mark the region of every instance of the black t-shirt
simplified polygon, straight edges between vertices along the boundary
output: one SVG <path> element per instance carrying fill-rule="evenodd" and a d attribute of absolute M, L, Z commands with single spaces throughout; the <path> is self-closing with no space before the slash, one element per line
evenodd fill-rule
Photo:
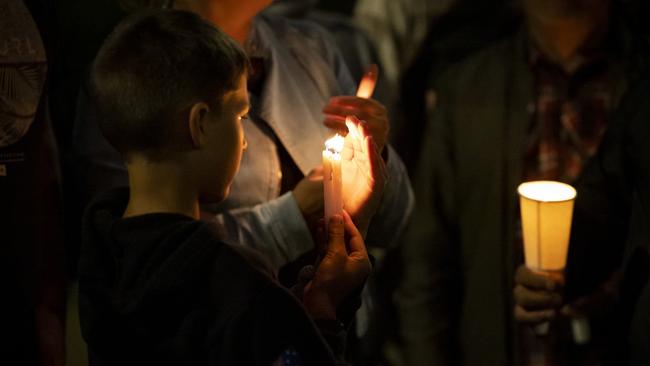
<path fill-rule="evenodd" d="M 80 317 L 83 337 L 88 344 L 90 360 L 93 365 L 159 364 L 191 365 L 267 365 L 276 361 L 287 350 L 295 351 L 305 365 L 336 364 L 334 354 L 301 305 L 288 291 L 277 284 L 264 264 L 264 260 L 253 252 L 221 242 L 213 225 L 178 214 L 151 214 L 128 218 L 121 218 L 128 200 L 128 189 L 118 189 L 100 196 L 88 209 L 84 218 L 82 250 L 79 269 Z"/>

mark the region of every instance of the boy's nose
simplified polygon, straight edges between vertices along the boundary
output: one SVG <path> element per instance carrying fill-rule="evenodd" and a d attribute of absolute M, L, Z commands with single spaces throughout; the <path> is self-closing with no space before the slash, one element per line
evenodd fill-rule
<path fill-rule="evenodd" d="M 247 148 L 248 144 L 247 139 L 244 138 L 243 141 L 243 145 L 242 149 L 245 151 Z"/>

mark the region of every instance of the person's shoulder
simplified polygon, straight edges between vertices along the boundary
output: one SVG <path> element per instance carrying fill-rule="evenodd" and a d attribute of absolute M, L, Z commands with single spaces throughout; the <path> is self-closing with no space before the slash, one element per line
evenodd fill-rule
<path fill-rule="evenodd" d="M 304 19 L 296 19 L 277 14 L 269 14 L 265 13 L 258 16 L 257 21 L 269 27 L 273 32 L 277 39 L 290 48 L 302 48 L 309 47 L 314 51 L 321 52 L 325 49 L 332 48 L 334 43 L 326 29 L 312 20 Z"/>
<path fill-rule="evenodd" d="M 474 89 L 467 89 L 473 86 L 491 81 L 498 81 L 504 79 L 502 76 L 511 71 L 511 66 L 519 57 L 523 62 L 524 58 L 522 35 L 518 33 L 513 33 L 490 42 L 456 62 L 448 66 L 435 80 L 435 85 L 439 87 L 446 87 L 454 90 L 465 91 Z"/>

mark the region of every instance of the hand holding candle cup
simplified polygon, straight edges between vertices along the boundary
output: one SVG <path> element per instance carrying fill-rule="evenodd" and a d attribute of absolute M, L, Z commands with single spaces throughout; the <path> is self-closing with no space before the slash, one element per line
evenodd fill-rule
<path fill-rule="evenodd" d="M 520 202 L 522 229 L 524 244 L 525 266 L 518 269 L 516 279 L 517 286 L 514 292 L 516 302 L 515 315 L 518 320 L 524 322 L 537 322 L 549 319 L 554 313 L 552 308 L 561 306 L 561 299 L 558 290 L 563 281 L 563 272 L 566 262 L 570 233 L 574 201 L 576 192 L 574 188 L 566 184 L 550 181 L 525 182 L 518 187 Z M 538 333 L 544 333 L 543 328 L 548 325 L 537 328 Z"/>

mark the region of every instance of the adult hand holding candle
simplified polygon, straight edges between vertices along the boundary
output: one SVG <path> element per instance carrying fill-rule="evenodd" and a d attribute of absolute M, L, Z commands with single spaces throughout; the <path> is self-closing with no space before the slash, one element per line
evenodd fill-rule
<path fill-rule="evenodd" d="M 519 268 L 516 275 L 515 302 L 515 316 L 519 321 L 536 323 L 553 318 L 555 308 L 561 306 L 561 297 L 558 291 L 563 282 L 563 272 L 566 262 L 572 217 L 573 205 L 576 194 L 575 189 L 566 184 L 550 181 L 538 181 L 521 184 L 518 189 L 520 200 L 521 218 L 524 243 L 524 252 L 526 265 Z M 545 333 L 546 323 L 536 329 L 538 333 Z"/>

